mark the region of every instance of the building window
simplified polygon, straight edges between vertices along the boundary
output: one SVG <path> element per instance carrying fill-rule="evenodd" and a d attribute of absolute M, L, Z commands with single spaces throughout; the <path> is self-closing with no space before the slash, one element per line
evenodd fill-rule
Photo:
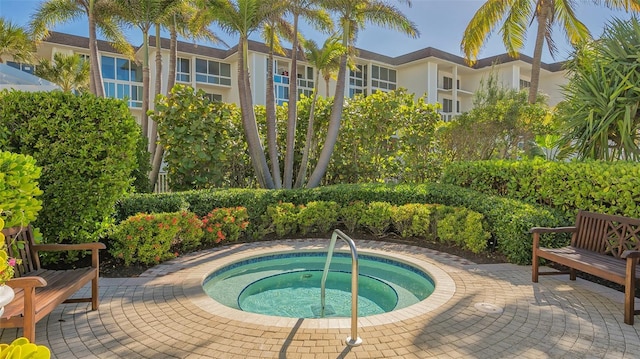
<path fill-rule="evenodd" d="M 298 81 L 298 98 L 302 93 L 307 97 L 311 97 L 312 95 L 315 82 L 314 81 L 314 71 L 312 67 L 301 65 L 299 64 L 297 73 Z"/>
<path fill-rule="evenodd" d="M 456 101 L 456 108 L 454 112 L 453 105 L 453 100 L 451 99 L 446 99 L 446 98 L 442 100 L 442 112 L 445 113 L 460 113 L 460 101 Z"/>
<path fill-rule="evenodd" d="M 209 93 L 205 93 L 204 96 L 207 99 L 212 102 L 222 102 L 222 95 Z"/>
<path fill-rule="evenodd" d="M 231 85 L 230 64 L 222 63 L 215 61 L 210 61 L 202 59 L 196 59 L 196 65 L 195 74 L 197 82 L 229 86 Z"/>
<path fill-rule="evenodd" d="M 6 62 L 7 65 L 20 70 L 27 73 L 32 74 L 34 74 L 35 68 L 35 66 L 30 64 L 20 63 L 9 61 Z"/>
<path fill-rule="evenodd" d="M 395 90 L 396 88 L 396 71 L 391 69 L 386 68 L 374 65 L 372 65 L 372 70 L 371 74 L 372 82 L 372 90 L 377 89 L 384 90 L 382 91 Z"/>
<path fill-rule="evenodd" d="M 142 108 L 142 67 L 134 62 L 127 59 L 110 57 L 111 56 L 102 56 L 102 75 L 104 82 L 105 96 L 115 98 L 124 99 L 128 100 L 129 107 Z"/>
<path fill-rule="evenodd" d="M 177 59 L 176 68 L 176 81 L 183 82 L 191 82 L 190 70 L 190 66 L 191 62 L 190 59 L 184 58 L 179 58 Z"/>
<path fill-rule="evenodd" d="M 349 78 L 349 97 L 353 97 L 358 94 L 362 94 L 367 95 L 366 87 L 368 78 L 367 73 L 368 65 L 356 65 L 356 71 L 350 69 Z"/>
<path fill-rule="evenodd" d="M 530 88 L 531 84 L 530 81 L 525 81 L 527 80 L 520 79 L 519 82 L 519 89 L 521 90 L 526 88 Z"/>
<path fill-rule="evenodd" d="M 450 77 L 444 76 L 443 79 L 443 89 L 448 90 L 452 89 L 453 81 L 454 80 Z"/>

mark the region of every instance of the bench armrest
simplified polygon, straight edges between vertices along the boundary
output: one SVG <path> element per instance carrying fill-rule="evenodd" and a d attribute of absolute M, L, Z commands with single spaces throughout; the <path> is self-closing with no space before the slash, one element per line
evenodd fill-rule
<path fill-rule="evenodd" d="M 626 250 L 621 254 L 621 258 L 627 259 L 632 258 L 636 258 L 634 259 L 640 258 L 640 250 Z"/>
<path fill-rule="evenodd" d="M 97 250 L 106 248 L 105 244 L 98 242 L 91 242 L 93 243 L 71 244 L 37 244 L 32 246 L 33 250 L 38 251 L 60 251 L 83 250 Z"/>
<path fill-rule="evenodd" d="M 566 233 L 575 232 L 577 231 L 577 227 L 573 226 L 569 226 L 567 227 L 557 227 L 553 228 L 543 227 L 534 227 L 530 229 L 530 233 L 538 233 L 542 234 L 547 233 Z"/>
<path fill-rule="evenodd" d="M 25 277 L 13 278 L 5 283 L 12 288 L 19 288 L 26 289 L 24 288 L 42 287 L 47 285 L 47 282 L 42 277 L 36 276 L 29 276 Z"/>

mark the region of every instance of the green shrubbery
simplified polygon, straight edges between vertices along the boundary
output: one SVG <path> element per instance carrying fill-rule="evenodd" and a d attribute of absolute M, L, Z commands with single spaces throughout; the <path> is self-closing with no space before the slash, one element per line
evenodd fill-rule
<path fill-rule="evenodd" d="M 4 220 L 5 227 L 22 226 L 28 225 L 36 218 L 37 214 L 41 209 L 41 200 L 34 198 L 41 195 L 42 191 L 38 187 L 38 180 L 42 170 L 37 166 L 33 157 L 8 152 L 0 151 L 0 215 Z"/>
<path fill-rule="evenodd" d="M 544 206 L 482 193 L 451 185 L 434 184 L 404 185 L 361 184 L 363 185 L 340 185 L 298 190 L 208 190 L 166 194 L 161 196 L 147 195 L 132 195 L 120 201 L 117 207 L 117 218 L 124 218 L 136 214 L 127 212 L 133 208 L 139 211 L 144 211 L 141 202 L 152 208 L 162 207 L 165 203 L 182 204 L 201 217 L 214 208 L 241 206 L 246 207 L 250 223 L 261 223 L 263 214 L 273 219 L 274 209 L 267 213 L 267 207 L 289 202 L 293 206 L 283 213 L 278 215 L 279 233 L 293 233 L 297 227 L 298 206 L 314 201 L 333 201 L 342 207 L 340 213 L 346 227 L 361 228 L 362 222 L 359 216 L 362 206 L 371 202 L 387 202 L 392 205 L 397 206 L 413 203 L 436 203 L 450 206 L 467 208 L 483 215 L 487 226 L 485 230 L 490 232 L 500 251 L 513 263 L 525 264 L 531 261 L 531 236 L 528 229 L 535 226 L 545 226 L 552 227 L 570 224 L 564 213 Z M 550 243 L 548 239 L 543 238 L 544 246 L 559 245 L 563 243 Z M 259 236 L 258 226 L 252 226 L 253 236 Z M 351 210 L 347 205 L 353 205 L 356 210 Z"/>
<path fill-rule="evenodd" d="M 640 217 L 640 208 L 637 201 L 640 196 L 640 165 L 636 162 L 601 162 L 597 161 L 577 162 L 521 161 L 479 161 L 453 163 L 447 167 L 443 175 L 443 182 L 473 189 L 484 193 L 501 195 L 534 203 L 539 203 L 552 206 L 567 212 L 568 217 L 574 217 L 576 210 L 581 209 L 597 212 L 635 217 Z"/>
<path fill-rule="evenodd" d="M 0 93 L 0 148 L 33 156 L 42 168 L 40 187 L 43 191 L 42 208 L 34 225 L 40 228 L 46 242 L 65 242 L 78 243 L 96 241 L 111 224 L 114 203 L 132 188 L 132 171 L 137 167 L 137 147 L 141 137 L 139 128 L 125 102 L 115 99 L 100 98 L 87 94 L 78 96 L 64 92 L 30 93 L 13 91 Z"/>

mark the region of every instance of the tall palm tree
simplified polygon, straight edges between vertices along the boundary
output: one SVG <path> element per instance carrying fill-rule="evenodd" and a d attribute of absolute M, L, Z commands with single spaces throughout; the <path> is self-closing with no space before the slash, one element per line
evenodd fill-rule
<path fill-rule="evenodd" d="M 63 91 L 68 92 L 79 91 L 79 92 L 88 90 L 90 79 L 90 66 L 88 62 L 84 61 L 78 54 L 68 55 L 61 53 L 55 53 L 53 62 L 46 59 L 40 61 L 35 72 L 36 75 L 59 85 Z"/>
<path fill-rule="evenodd" d="M 216 14 L 217 22 L 222 29 L 230 33 L 239 35 L 238 52 L 238 87 L 242 121 L 251 160 L 259 185 L 264 188 L 274 188 L 275 184 L 267 164 L 265 155 L 258 131 L 251 92 L 248 61 L 248 37 L 263 26 L 266 21 L 276 14 L 281 12 L 281 2 L 273 0 L 236 0 L 227 2 L 221 10 Z"/>
<path fill-rule="evenodd" d="M 97 96 L 104 97 L 104 91 L 98 58 L 96 29 L 99 28 L 107 40 L 121 53 L 132 59 L 133 55 L 133 49 L 124 36 L 114 18 L 115 9 L 112 0 L 47 0 L 42 2 L 32 17 L 30 24 L 30 29 L 36 41 L 44 40 L 49 34 L 49 28 L 57 24 L 80 19 L 85 16 L 88 21 L 89 34 L 90 70 L 90 91 Z"/>
<path fill-rule="evenodd" d="M 284 178 L 283 187 L 289 189 L 292 187 L 296 131 L 298 91 L 297 90 L 297 77 L 298 37 L 294 35 L 292 43 L 289 90 L 288 113 L 286 147 L 285 155 Z M 322 0 L 287 0 L 286 5 L 287 11 L 293 16 L 293 30 L 294 34 L 298 34 L 299 19 L 301 17 L 318 29 L 323 31 L 330 32 L 333 30 L 333 22 L 327 11 L 321 8 Z"/>
<path fill-rule="evenodd" d="M 126 23 L 130 24 L 137 27 L 141 30 L 143 37 L 143 58 L 142 62 L 143 82 L 142 107 L 142 115 L 141 120 L 142 134 L 144 138 L 149 138 L 149 124 L 147 112 L 149 108 L 150 81 L 149 68 L 149 32 L 155 24 L 162 22 L 163 18 L 172 13 L 173 10 L 182 0 L 115 0 L 119 8 L 118 14 L 120 19 Z M 150 152 L 152 152 L 151 146 L 156 139 L 151 139 L 149 143 Z"/>
<path fill-rule="evenodd" d="M 267 68 L 266 99 L 265 107 L 266 113 L 267 141 L 269 156 L 274 183 L 275 188 L 278 189 L 282 187 L 282 182 L 280 174 L 279 153 L 277 145 L 276 110 L 276 103 L 274 91 L 274 53 L 284 55 L 285 53 L 280 43 L 279 34 L 284 35 L 285 39 L 290 39 L 294 36 L 291 26 L 282 16 L 284 13 L 273 14 L 273 18 L 267 20 L 263 30 L 262 35 L 269 49 L 268 53 Z"/>
<path fill-rule="evenodd" d="M 337 14 L 342 30 L 342 45 L 347 49 L 347 53 L 341 55 L 337 81 L 327 134 L 315 168 L 310 177 L 306 186 L 310 188 L 318 186 L 325 174 L 337 139 L 340 127 L 344 98 L 348 52 L 352 49 L 358 32 L 367 22 L 401 31 L 410 36 L 417 37 L 419 33 L 414 23 L 412 22 L 395 7 L 383 1 L 377 0 L 325 0 L 324 6 Z M 401 2 L 411 5 L 410 0 L 402 0 Z"/>
<path fill-rule="evenodd" d="M 300 188 L 305 181 L 307 171 L 309 154 L 312 140 L 314 136 L 314 129 L 315 109 L 318 97 L 319 83 L 320 73 L 330 68 L 338 65 L 337 61 L 345 51 L 345 49 L 340 42 L 340 38 L 336 36 L 332 36 L 325 40 L 321 49 L 314 40 L 308 40 L 304 43 L 306 59 L 316 70 L 312 102 L 310 106 L 309 118 L 307 128 L 306 138 L 299 170 L 293 187 Z"/>
<path fill-rule="evenodd" d="M 0 63 L 3 63 L 2 56 L 4 55 L 8 55 L 12 57 L 13 61 L 20 62 L 31 62 L 33 59 L 33 54 L 36 50 L 32 40 L 29 36 L 28 32 L 23 28 L 10 22 L 1 17 L 0 18 Z"/>
<path fill-rule="evenodd" d="M 591 38 L 586 26 L 575 17 L 575 2 L 571 0 L 487 0 L 474 15 L 464 32 L 461 44 L 461 48 L 469 64 L 472 65 L 476 62 L 478 54 L 484 43 L 498 25 L 502 24 L 499 31 L 503 42 L 510 56 L 517 57 L 525 42 L 527 27 L 531 25 L 534 18 L 537 23 L 537 28 L 532 65 L 528 103 L 535 103 L 539 86 L 539 80 L 543 45 L 546 40 L 550 52 L 553 56 L 556 51 L 552 36 L 552 30 L 555 24 L 559 23 L 567 38 L 573 45 Z M 636 0 L 605 0 L 604 2 L 608 7 L 636 11 L 640 11 L 640 3 Z"/>

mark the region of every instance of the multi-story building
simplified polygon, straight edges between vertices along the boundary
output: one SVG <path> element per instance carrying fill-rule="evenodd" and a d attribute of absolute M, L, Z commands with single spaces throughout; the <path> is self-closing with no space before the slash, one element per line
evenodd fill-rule
<path fill-rule="evenodd" d="M 463 58 L 434 48 L 429 47 L 396 57 L 391 57 L 360 49 L 355 61 L 357 70 L 349 70 L 345 94 L 350 97 L 360 93 L 370 94 L 376 91 L 387 91 L 402 87 L 419 96 L 426 95 L 429 103 L 441 103 L 443 119 L 448 120 L 460 113 L 470 110 L 473 106 L 472 99 L 482 80 L 493 70 L 502 86 L 518 89 L 530 86 L 531 58 L 523 55 L 516 59 L 503 55 L 480 59 L 473 67 L 466 65 Z M 179 41 L 176 71 L 176 83 L 186 84 L 205 91 L 214 100 L 238 103 L 237 83 L 238 63 L 237 46 L 226 50 Z M 139 116 L 142 103 L 142 69 L 141 65 L 116 52 L 107 42 L 99 41 L 98 45 L 102 75 L 106 96 L 127 99 L 134 115 Z M 248 59 L 251 75 L 251 87 L 255 104 L 264 104 L 266 100 L 268 49 L 264 44 L 250 40 Z M 77 54 L 88 57 L 89 38 L 55 32 L 39 45 L 37 55 L 42 58 L 53 59 L 54 53 Z M 555 105 L 563 98 L 559 87 L 567 82 L 561 63 L 543 64 L 540 77 L 540 90 L 549 96 L 548 104 Z M 274 56 L 274 88 L 276 101 L 281 104 L 289 100 L 289 74 L 290 60 L 286 57 Z M 327 91 L 324 79 L 315 79 L 315 69 L 301 59 L 298 63 L 298 93 L 311 94 L 315 82 L 319 81 L 319 93 L 323 95 Z M 162 57 L 162 92 L 166 93 L 166 81 L 169 71 L 169 39 L 161 39 Z M 150 63 L 150 89 L 154 88 L 157 69 L 155 63 L 155 38 L 151 36 Z M 10 65 L 28 71 L 33 71 L 31 64 L 20 64 L 4 59 Z M 329 93 L 334 93 L 336 84 L 332 79 L 329 84 Z M 141 49 L 137 48 L 140 56 Z"/>

